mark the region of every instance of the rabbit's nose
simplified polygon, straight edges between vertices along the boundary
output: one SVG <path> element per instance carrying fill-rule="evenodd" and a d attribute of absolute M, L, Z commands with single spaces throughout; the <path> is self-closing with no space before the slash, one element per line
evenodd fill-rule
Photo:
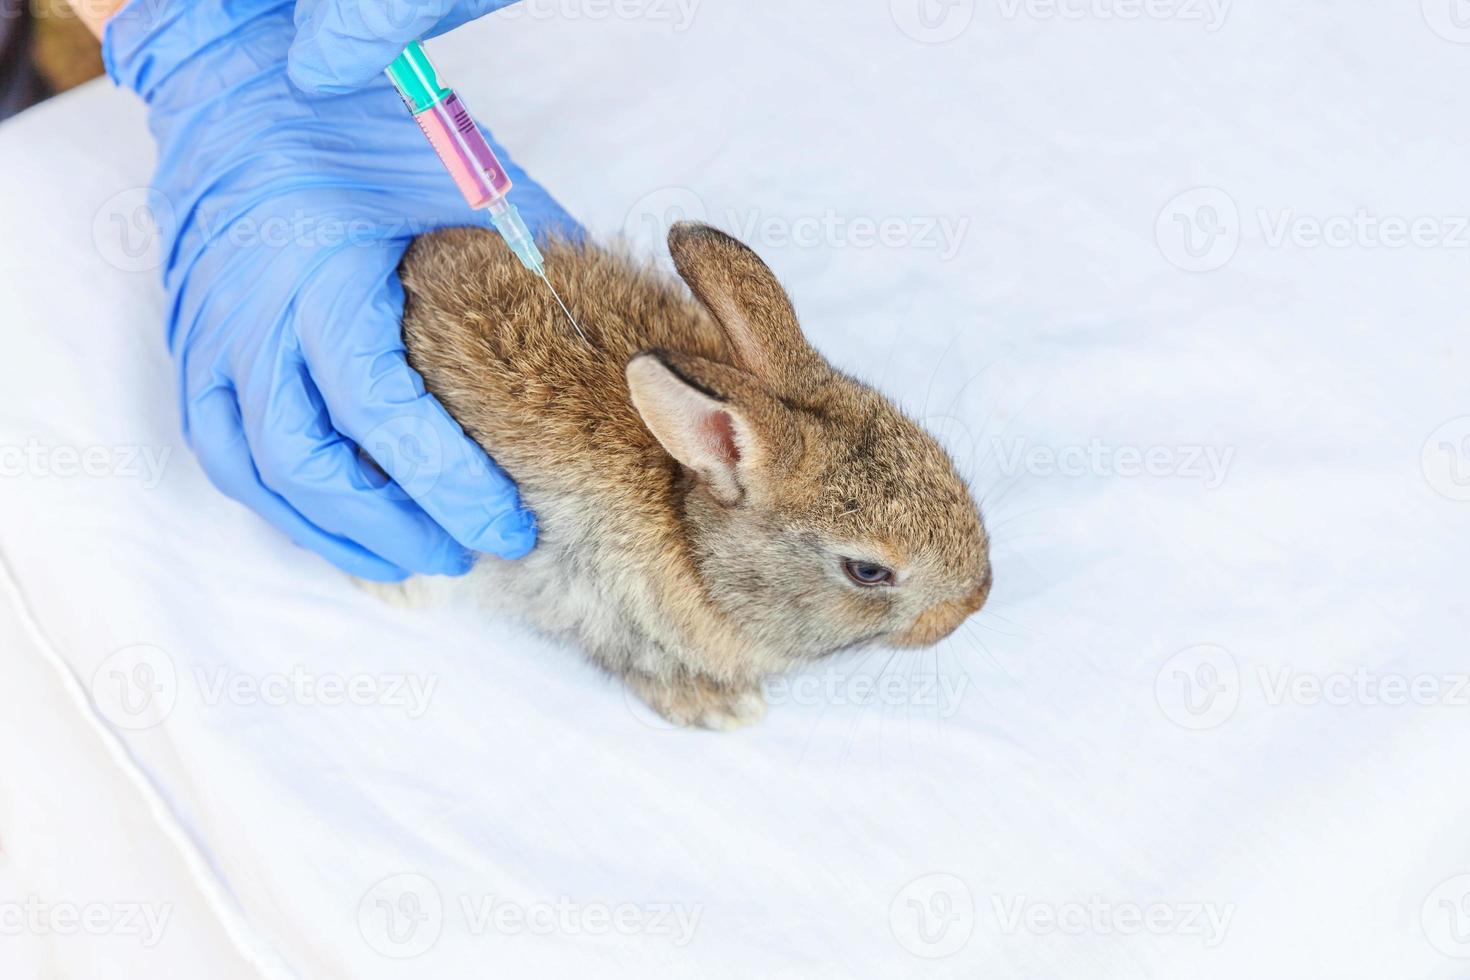
<path fill-rule="evenodd" d="M 987 582 L 960 599 L 948 601 L 932 607 L 921 614 L 911 627 L 893 637 L 890 641 L 893 645 L 903 647 L 922 647 L 934 644 L 953 633 L 967 618 L 983 606 L 989 590 Z"/>

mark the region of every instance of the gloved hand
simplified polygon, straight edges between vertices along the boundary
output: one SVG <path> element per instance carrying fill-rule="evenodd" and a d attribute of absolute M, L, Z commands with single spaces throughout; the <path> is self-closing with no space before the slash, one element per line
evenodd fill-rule
<path fill-rule="evenodd" d="M 292 80 L 305 91 L 318 94 L 341 93 L 357 90 L 382 72 L 412 40 L 436 36 L 467 22 L 510 5 L 516 0 L 298 0 L 295 12 L 298 34 L 290 49 L 289 67 Z"/>
<path fill-rule="evenodd" d="M 466 206 L 385 77 L 346 97 L 310 97 L 287 80 L 286 53 L 294 33 L 291 0 L 136 0 L 108 21 L 103 54 L 111 78 L 144 97 L 159 153 L 154 185 L 165 252 L 164 283 L 169 299 L 168 343 L 177 365 L 185 433 L 207 473 L 224 492 L 253 508 L 298 541 L 358 576 L 391 581 L 411 572 L 455 574 L 469 569 L 473 550 L 518 558 L 534 545 L 534 523 L 507 477 L 463 433 L 406 362 L 399 329 L 404 298 L 395 267 L 412 236 L 443 225 L 485 223 Z M 515 202 L 533 230 L 551 225 L 576 235 L 576 225 L 545 191 L 530 180 L 496 147 L 516 187 Z"/>

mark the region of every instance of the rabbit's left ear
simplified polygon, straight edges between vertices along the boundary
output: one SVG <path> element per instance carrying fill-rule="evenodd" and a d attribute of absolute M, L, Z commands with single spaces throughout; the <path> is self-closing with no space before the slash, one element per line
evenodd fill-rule
<path fill-rule="evenodd" d="M 759 410 L 752 410 L 752 391 L 736 377 L 733 369 L 691 356 L 658 351 L 635 355 L 625 369 L 632 402 L 647 428 L 673 458 L 696 473 L 720 502 L 730 507 L 741 502 L 755 480 L 755 470 L 767 455 L 767 445 L 759 423 Z"/>
<path fill-rule="evenodd" d="M 755 252 L 736 239 L 712 227 L 687 221 L 674 224 L 668 235 L 668 245 L 678 271 L 697 298 L 720 324 L 741 367 L 779 394 L 807 392 L 825 380 L 830 371 L 802 334 L 792 304 L 776 277 Z"/>

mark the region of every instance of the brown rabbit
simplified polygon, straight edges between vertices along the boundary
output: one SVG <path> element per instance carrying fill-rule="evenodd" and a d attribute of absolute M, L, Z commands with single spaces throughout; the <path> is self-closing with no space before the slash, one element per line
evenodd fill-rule
<path fill-rule="evenodd" d="M 492 231 L 464 228 L 439 231 L 414 241 L 400 269 L 407 295 L 403 326 L 410 361 L 458 421 L 518 483 L 524 501 L 538 515 L 539 541 L 532 553 L 513 563 L 485 556 L 465 579 L 419 578 L 389 589 L 411 603 L 466 590 L 578 645 L 667 719 L 722 730 L 755 721 L 764 713 L 763 676 L 866 644 L 924 647 L 946 636 L 984 603 L 991 583 L 987 537 L 967 486 L 937 442 L 872 389 L 836 371 L 804 340 L 790 302 L 771 271 L 748 247 L 710 227 L 682 222 L 669 233 L 669 251 L 696 301 L 668 277 L 596 246 L 553 242 L 545 249 L 548 272 L 591 342 L 572 331 L 544 285 L 525 273 Z"/>

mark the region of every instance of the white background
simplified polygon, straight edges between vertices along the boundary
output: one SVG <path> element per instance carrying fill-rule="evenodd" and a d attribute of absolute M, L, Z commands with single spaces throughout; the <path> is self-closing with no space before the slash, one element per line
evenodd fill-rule
<path fill-rule="evenodd" d="M 28 927 L 0 935 L 4 976 L 240 975 L 391 977 L 1458 977 L 1470 962 L 1470 785 L 1464 777 L 1470 404 L 1466 359 L 1470 21 L 1444 3 L 1115 0 L 816 3 L 632 0 L 618 6 L 543 0 L 434 44 L 440 66 L 518 159 L 599 236 L 626 234 L 651 255 L 667 220 L 692 213 L 747 238 L 787 282 L 809 334 L 837 365 L 879 383 L 945 439 L 983 497 L 995 541 L 996 588 L 990 607 L 937 651 L 856 657 L 783 688 L 762 727 L 728 736 L 665 730 L 570 653 L 504 624 L 388 611 L 210 488 L 179 439 L 154 248 L 132 218 L 152 166 L 142 107 L 104 82 L 54 101 L 0 128 L 3 281 L 0 440 L 9 466 L 1 481 L 0 911 L 21 902 L 169 906 L 174 917 L 155 947 L 118 928 L 86 939 Z M 292 673 L 386 685 L 403 674 L 435 687 L 426 705 L 342 704 L 267 689 Z M 549 929 L 475 928 L 472 912 L 491 899 L 522 911 L 634 909 L 631 934 L 557 918 Z M 153 724 L 138 729 L 119 693 L 151 676 Z M 56 463 L 95 446 L 115 454 L 99 473 L 58 475 Z M 126 463 L 125 449 L 171 453 L 158 481 Z M 661 908 L 698 917 L 689 939 L 654 919 Z M 235 677 L 246 694 L 214 698 L 212 684 Z M 864 705 L 864 676 L 889 685 Z"/>

